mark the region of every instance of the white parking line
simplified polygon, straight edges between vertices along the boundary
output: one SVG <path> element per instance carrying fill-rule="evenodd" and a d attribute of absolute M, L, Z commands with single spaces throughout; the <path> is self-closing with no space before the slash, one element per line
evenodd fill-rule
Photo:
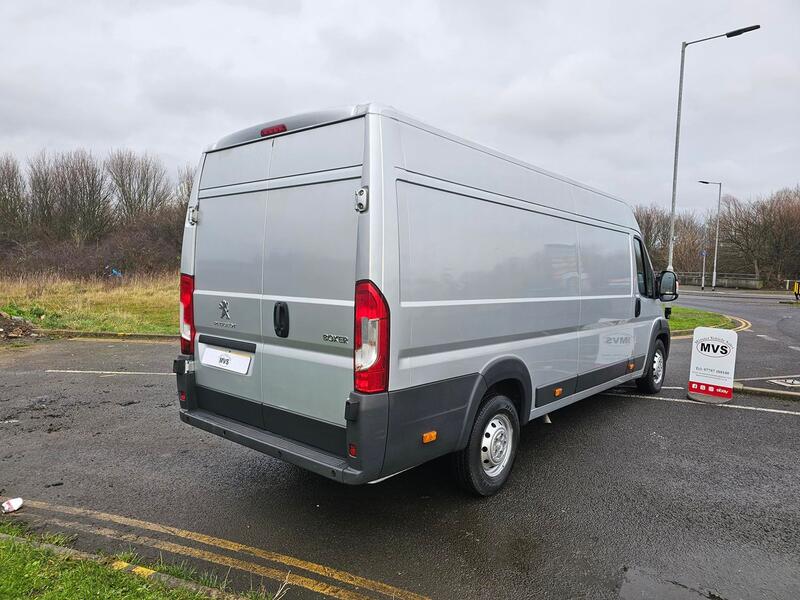
<path fill-rule="evenodd" d="M 800 378 L 800 374 L 790 374 L 788 375 L 773 375 L 760 377 L 738 378 L 734 379 L 737 381 L 757 381 L 777 379 L 783 379 Z"/>
<path fill-rule="evenodd" d="M 681 386 L 662 386 L 661 390 L 662 389 L 671 390 L 682 390 L 685 388 Z"/>
<path fill-rule="evenodd" d="M 759 337 L 765 340 L 770 341 L 774 341 L 776 342 L 780 340 L 777 340 L 777 339 L 765 334 L 757 334 L 757 337 Z"/>
<path fill-rule="evenodd" d="M 653 396 L 630 394 L 622 394 L 606 393 L 603 395 L 618 397 L 627 397 L 641 399 L 659 400 L 673 402 L 690 404 L 700 406 L 707 406 L 746 410 L 762 412 L 800 416 L 800 411 L 793 411 L 760 407 L 756 407 L 740 405 L 726 404 L 708 404 L 687 399 L 679 398 L 670 398 L 657 396 Z"/>
<path fill-rule="evenodd" d="M 789 348 L 796 351 L 800 351 L 800 347 L 796 346 L 789 346 Z"/>
<path fill-rule="evenodd" d="M 49 369 L 44 372 L 51 373 L 84 374 L 107 375 L 173 375 L 173 373 L 167 372 L 145 372 L 123 371 L 113 371 L 91 370 L 69 370 Z"/>

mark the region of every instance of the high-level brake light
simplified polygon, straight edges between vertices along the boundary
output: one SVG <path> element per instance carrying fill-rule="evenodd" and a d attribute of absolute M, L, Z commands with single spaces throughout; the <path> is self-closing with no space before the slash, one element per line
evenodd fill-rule
<path fill-rule="evenodd" d="M 354 387 L 356 391 L 364 393 L 384 392 L 388 389 L 389 371 L 389 340 L 390 318 L 388 304 L 380 291 L 374 283 L 368 280 L 363 280 L 356 283 L 355 293 L 354 354 Z"/>
<path fill-rule="evenodd" d="M 194 277 L 186 274 L 180 274 L 180 305 L 179 318 L 181 341 L 181 353 L 187 355 L 193 355 L 195 332 L 193 309 Z"/>
<path fill-rule="evenodd" d="M 261 129 L 260 134 L 262 137 L 274 135 L 280 133 L 287 132 L 287 127 L 283 124 L 279 124 Z"/>

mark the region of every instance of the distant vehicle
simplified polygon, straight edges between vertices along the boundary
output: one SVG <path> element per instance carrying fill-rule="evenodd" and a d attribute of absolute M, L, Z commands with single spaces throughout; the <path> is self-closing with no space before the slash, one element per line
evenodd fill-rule
<path fill-rule="evenodd" d="M 295 116 L 258 125 L 226 136 L 205 152 L 187 212 L 181 264 L 181 354 L 176 363 L 182 421 L 346 484 L 373 482 L 450 453 L 459 481 L 480 496 L 492 494 L 507 481 L 518 448 L 521 424 L 632 379 L 644 393 L 657 393 L 663 382 L 671 335 L 660 303 L 678 297 L 674 272 L 655 277 L 631 209 L 618 199 L 425 125 L 393 109 L 372 104 Z"/>

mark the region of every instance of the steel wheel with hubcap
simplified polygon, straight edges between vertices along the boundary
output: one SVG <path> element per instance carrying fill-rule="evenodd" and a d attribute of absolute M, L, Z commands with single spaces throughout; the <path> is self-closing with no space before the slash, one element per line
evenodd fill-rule
<path fill-rule="evenodd" d="M 455 472 L 460 484 L 468 490 L 478 495 L 485 496 L 491 495 L 500 489 L 510 474 L 515 456 L 519 437 L 519 419 L 515 405 L 508 397 L 500 394 L 492 394 L 485 397 L 478 411 L 468 443 L 466 448 L 454 455 Z"/>
<path fill-rule="evenodd" d="M 490 420 L 484 431 L 481 452 L 481 462 L 485 473 L 490 477 L 495 477 L 501 473 L 508 463 L 511 455 L 511 449 L 513 442 L 513 431 L 509 417 L 505 414 L 499 413 Z"/>

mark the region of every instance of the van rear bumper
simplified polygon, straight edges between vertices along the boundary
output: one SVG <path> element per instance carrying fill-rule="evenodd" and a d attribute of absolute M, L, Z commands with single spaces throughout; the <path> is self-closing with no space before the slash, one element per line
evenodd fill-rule
<path fill-rule="evenodd" d="M 265 430 L 201 409 L 190 410 L 180 409 L 180 419 L 184 422 L 209 432 L 318 474 L 343 483 L 356 485 L 366 483 L 377 477 L 351 467 L 343 457 L 327 453 L 316 448 L 275 435 Z"/>
<path fill-rule="evenodd" d="M 363 395 L 352 391 L 343 406 L 346 426 L 340 427 L 274 407 L 196 385 L 191 356 L 180 355 L 175 362 L 181 421 L 342 483 L 356 485 L 376 481 L 464 447 L 479 401 L 487 388 L 483 377 L 477 373 L 395 391 Z M 424 432 L 436 432 L 435 443 L 429 444 L 422 441 Z M 355 456 L 348 455 L 348 448 L 352 448 Z"/>

